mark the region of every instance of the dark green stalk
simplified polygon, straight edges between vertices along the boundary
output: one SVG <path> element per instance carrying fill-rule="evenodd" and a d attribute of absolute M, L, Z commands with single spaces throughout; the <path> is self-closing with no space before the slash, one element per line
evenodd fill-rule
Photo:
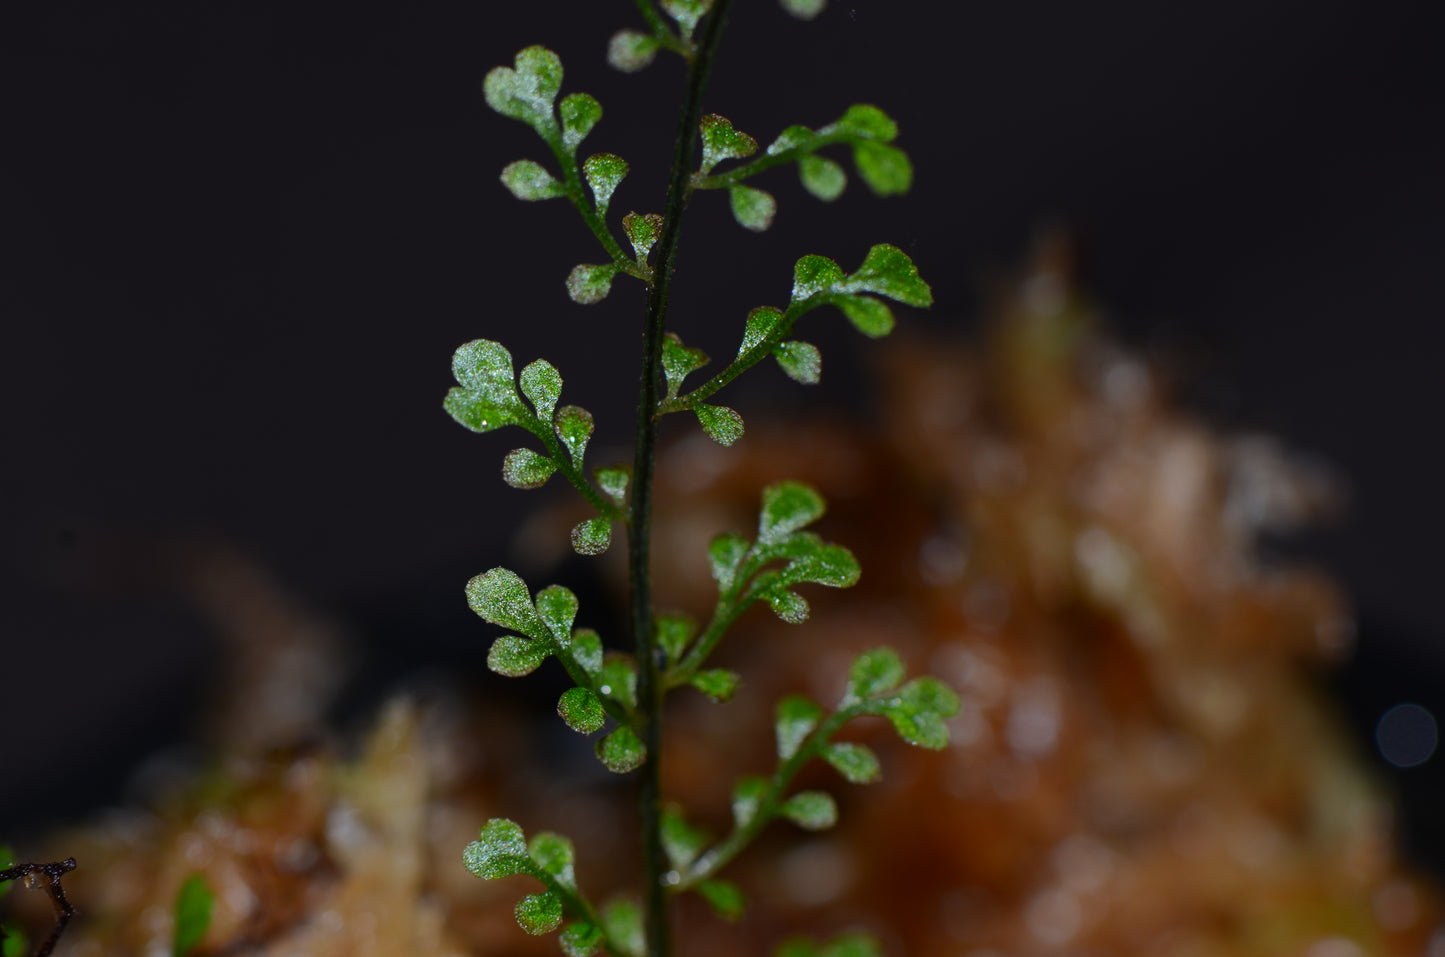
<path fill-rule="evenodd" d="M 671 957 L 671 939 L 667 892 L 662 879 L 668 868 L 661 840 L 661 805 L 660 782 L 662 686 L 653 631 L 650 565 L 650 525 L 661 381 L 661 355 L 671 278 L 674 269 L 682 216 L 691 192 L 689 184 L 704 89 L 732 0 L 718 0 L 703 25 L 703 33 L 695 56 L 689 62 L 687 88 L 679 120 L 673 163 L 653 278 L 649 286 L 642 352 L 628 558 L 631 593 L 631 617 L 639 674 L 639 703 L 643 742 L 649 756 L 643 768 L 639 792 L 639 812 L 642 841 L 646 941 L 648 957 Z"/>

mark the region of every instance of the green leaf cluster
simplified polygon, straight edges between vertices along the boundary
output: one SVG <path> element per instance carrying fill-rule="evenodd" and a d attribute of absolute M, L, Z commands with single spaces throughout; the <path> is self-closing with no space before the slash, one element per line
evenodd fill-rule
<path fill-rule="evenodd" d="M 625 467 L 613 466 L 596 469 L 590 482 L 584 472 L 585 452 L 596 425 L 590 412 L 578 406 L 557 407 L 564 381 L 556 369 L 542 358 L 523 367 L 518 381 L 508 349 L 493 340 L 474 339 L 455 350 L 451 368 L 458 385 L 449 391 L 442 405 L 455 421 L 474 432 L 488 432 L 511 424 L 529 431 L 542 443 L 543 451 L 521 448 L 509 452 L 503 460 L 502 477 L 507 484 L 520 489 L 538 488 L 560 471 L 599 513 L 574 527 L 571 544 L 579 554 L 596 555 L 608 550 L 613 523 L 623 520 L 628 473 Z"/>
<path fill-rule="evenodd" d="M 646 281 L 652 276 L 646 261 L 651 242 L 639 242 L 624 220 L 624 229 L 633 243 L 634 257 L 627 256 L 605 223 L 614 192 L 630 170 L 628 162 L 620 156 L 607 152 L 590 155 L 579 164 L 577 154 L 582 142 L 601 120 L 603 110 L 599 101 L 587 93 L 572 93 L 557 102 L 563 75 L 562 61 L 553 51 L 541 46 L 530 46 L 517 53 L 512 67 L 498 66 L 488 73 L 483 85 L 486 102 L 497 112 L 530 125 L 551 151 L 561 177 L 533 159 L 521 159 L 508 164 L 501 173 L 502 184 L 516 197 L 530 202 L 564 197 L 572 203 L 608 255 L 608 263 L 575 265 L 566 279 L 566 291 L 574 301 L 588 305 L 607 297 L 614 278 L 622 272 Z M 626 30 L 615 37 L 608 56 L 617 64 L 641 68 L 661 45 L 676 45 L 675 37 L 667 42 Z"/>
<path fill-rule="evenodd" d="M 836 121 L 816 130 L 800 125 L 788 126 L 756 159 L 758 140 L 736 129 L 727 118 L 712 113 L 701 120 L 702 159 L 692 182 L 695 189 L 727 189 L 735 219 L 748 230 L 765 231 L 771 224 L 777 211 L 776 199 L 767 191 L 744 185 L 744 181 L 776 166 L 796 162 L 801 185 L 817 199 L 832 202 L 845 191 L 849 176 L 840 164 L 818 152 L 827 147 L 841 144 L 850 146 L 855 170 L 872 192 L 880 196 L 902 195 L 912 187 L 913 167 L 906 153 L 892 144 L 898 134 L 898 126 L 884 111 L 870 104 L 854 104 Z M 715 174 L 713 169 L 726 160 L 749 160 L 724 172 Z M 811 5 L 805 2 L 793 4 L 801 9 Z"/>
<path fill-rule="evenodd" d="M 534 600 L 525 582 L 511 570 L 499 567 L 474 577 L 466 586 L 468 605 L 484 620 L 512 631 L 495 639 L 486 659 L 490 670 L 506 677 L 522 677 L 534 671 L 548 658 L 556 656 L 575 684 L 558 698 L 557 713 L 572 730 L 588 736 L 602 729 L 609 716 L 617 723 L 596 745 L 597 758 L 611 771 L 622 774 L 641 766 L 647 752 L 637 733 L 637 672 L 635 663 L 627 654 L 604 653 L 600 637 L 591 629 L 573 627 L 578 608 L 576 595 L 558 584 L 542 589 Z"/>
<path fill-rule="evenodd" d="M 725 669 L 704 669 L 703 665 L 735 621 L 753 604 L 765 601 L 777 616 L 794 624 L 807 619 L 811 606 L 792 589 L 801 584 L 817 584 L 841 589 L 855 584 L 860 574 L 858 563 L 848 548 L 827 542 L 805 528 L 822 517 L 827 506 L 819 492 L 802 482 L 784 481 L 764 488 L 755 541 L 750 542 L 738 534 L 726 533 L 711 540 L 708 558 L 719 596 L 711 620 L 700 635 L 691 621 L 674 616 L 661 618 L 655 626 L 664 661 L 663 687 L 668 688 L 690 685 L 718 702 L 730 699 L 740 683 L 740 675 Z"/>
<path fill-rule="evenodd" d="M 854 171 L 878 196 L 906 193 L 912 181 L 912 163 L 894 144 L 898 125 L 878 107 L 859 103 L 822 128 L 789 126 L 766 149 L 720 114 L 699 117 L 700 96 L 723 13 L 693 40 L 716 0 L 636 0 L 645 28 L 619 30 L 608 43 L 608 62 L 626 72 L 643 69 L 664 49 L 683 56 L 691 75 L 683 129 L 697 122 L 702 147 L 698 170 L 684 181 L 680 165 L 664 216 L 630 211 L 620 218 L 628 253 L 606 222 L 630 164 L 609 151 L 579 158 L 579 146 L 602 119 L 602 104 L 584 92 L 559 98 L 564 75 L 560 58 L 546 47 L 530 46 L 487 75 L 483 91 L 490 107 L 533 128 L 549 148 L 554 165 L 519 158 L 502 169 L 502 184 L 527 202 L 567 198 L 606 252 L 606 261 L 574 265 L 566 279 L 568 296 L 582 305 L 602 300 L 619 275 L 631 275 L 650 287 L 646 356 L 645 397 L 662 377 L 665 395 L 640 416 L 638 462 L 649 462 L 658 417 L 690 411 L 707 434 L 725 447 L 743 436 L 746 424 L 734 409 L 710 401 L 716 392 L 768 356 L 795 382 L 818 383 L 823 361 L 816 345 L 792 337 L 797 320 L 814 309 L 833 304 L 866 337 L 886 335 L 896 322 L 888 302 L 927 307 L 933 295 L 907 255 L 895 246 L 875 245 L 851 274 L 821 255 L 797 260 L 787 307 L 761 306 L 748 313 L 737 354 L 720 372 L 688 392 L 684 382 L 710 362 L 707 355 L 665 330 L 666 281 L 648 261 L 659 247 L 659 263 L 671 264 L 682 210 L 698 189 L 727 189 L 734 219 L 751 231 L 766 231 L 777 216 L 777 199 L 747 181 L 774 166 L 795 162 L 803 188 L 825 202 L 844 193 L 850 173 L 823 151 L 836 145 L 851 149 Z M 641 733 L 656 731 L 662 694 L 685 685 L 720 703 L 733 698 L 742 679 L 735 671 L 706 665 L 721 639 L 751 606 L 762 601 L 782 620 L 798 624 L 811 614 L 798 585 L 852 586 L 860 575 L 854 554 L 808 530 L 827 509 L 821 494 L 806 484 L 784 481 L 764 488 L 755 535 L 720 534 L 708 548 L 718 595 L 711 619 L 703 626 L 683 615 L 641 613 L 652 629 L 636 635 L 640 659 L 605 651 L 597 632 L 574 626 L 579 604 L 571 591 L 553 584 L 534 595 L 516 573 L 496 567 L 467 583 L 468 604 L 485 620 L 508 630 L 491 644 L 487 666 L 499 674 L 522 677 L 555 656 L 573 681 L 556 703 L 559 717 L 581 735 L 600 735 L 595 754 L 613 772 L 630 772 L 649 760 Z M 720 917 L 736 921 L 744 911 L 743 891 L 717 873 L 772 820 L 783 818 L 805 829 L 822 830 L 837 822 L 838 803 L 824 790 L 792 790 L 799 769 L 818 758 L 851 783 L 873 783 L 882 775 L 878 756 L 864 743 L 835 739 L 846 723 L 862 715 L 882 715 L 908 743 L 938 749 L 949 741 L 946 720 L 959 708 L 956 694 L 930 676 L 909 680 L 895 651 L 879 647 L 854 661 L 841 702 L 832 711 L 800 694 L 779 701 L 773 724 L 778 763 L 771 777 L 745 777 L 733 787 L 733 828 L 719 841 L 689 822 L 680 806 L 663 809 L 646 860 L 666 859 L 672 870 L 647 884 L 650 908 L 662 893 L 696 892 Z M 457 349 L 445 408 L 460 424 L 479 433 L 514 424 L 532 433 L 541 447 L 514 449 L 503 458 L 503 479 L 515 488 L 537 488 L 560 473 L 583 495 L 595 513 L 572 529 L 572 545 L 581 555 L 605 552 L 618 521 L 646 538 L 648 487 L 629 500 L 630 470 L 620 465 L 585 471 L 585 453 L 596 424 L 585 408 L 558 405 L 563 381 L 555 368 L 540 358 L 515 375 L 511 356 L 501 344 L 480 338 Z M 516 822 L 496 817 L 465 850 L 465 865 L 480 878 L 529 875 L 544 886 L 516 904 L 517 923 L 530 934 L 557 933 L 564 954 L 641 957 L 645 947 L 642 909 L 622 898 L 597 911 L 576 890 L 571 843 L 547 832 L 528 840 Z M 854 933 L 820 945 L 799 938 L 783 944 L 777 957 L 879 957 L 876 941 Z M 826 0 L 781 0 L 787 12 L 807 20 L 821 13 Z"/>
<path fill-rule="evenodd" d="M 174 957 L 185 957 L 198 946 L 209 928 L 216 898 L 204 874 L 198 872 L 190 875 L 179 888 L 174 905 L 174 929 L 172 953 Z"/>
<path fill-rule="evenodd" d="M 786 309 L 761 305 L 748 314 L 737 355 L 725 369 L 691 392 L 682 392 L 686 378 L 708 364 L 709 358 L 702 350 L 686 346 L 677 335 L 669 333 L 663 347 L 662 365 L 666 384 L 665 398 L 659 403 L 659 414 L 682 411 L 692 411 L 707 434 L 722 445 L 730 445 L 744 433 L 744 421 L 734 409 L 706 402 L 713 394 L 765 358 L 771 355 L 785 374 L 802 384 L 816 384 L 821 378 L 821 353 L 814 344 L 790 338 L 798 318 L 826 304 L 838 307 L 858 331 L 873 339 L 889 334 L 897 321 L 884 299 L 920 308 L 932 304 L 932 292 L 907 254 L 893 245 L 873 245 L 856 271 L 847 274 L 834 260 L 818 255 L 804 256 L 795 263 L 790 300 Z"/>
<path fill-rule="evenodd" d="M 568 957 L 588 957 L 606 948 L 616 953 L 631 953 L 632 936 L 613 915 L 598 915 L 579 891 L 575 878 L 573 844 L 567 837 L 551 832 L 539 832 L 528 842 L 522 828 L 509 818 L 491 818 L 482 829 L 478 839 L 468 844 L 463 853 L 463 863 L 474 876 L 489 880 L 519 875 L 530 876 L 543 884 L 543 891 L 522 896 L 513 910 L 518 925 L 529 935 L 544 935 L 561 929 L 559 944 Z M 567 917 L 574 919 L 563 925 Z"/>

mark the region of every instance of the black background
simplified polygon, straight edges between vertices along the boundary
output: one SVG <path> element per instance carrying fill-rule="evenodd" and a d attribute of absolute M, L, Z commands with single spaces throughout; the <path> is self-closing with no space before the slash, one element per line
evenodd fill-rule
<path fill-rule="evenodd" d="M 616 211 L 660 209 L 682 69 L 673 57 L 629 77 L 604 65 L 606 37 L 639 17 L 618 3 L 353 5 L 333 11 L 301 4 L 35 3 L 0 29 L 0 297 L 4 443 L 0 831 L 67 814 L 114 793 L 124 769 L 200 705 L 217 649 L 209 628 L 172 600 L 81 587 L 69 571 L 94 543 L 203 532 L 249 552 L 307 601 L 338 614 L 382 659 L 400 649 L 462 659 L 484 643 L 459 598 L 466 576 L 505 559 L 517 518 L 536 502 L 494 478 L 506 438 L 469 436 L 439 411 L 453 347 L 478 335 L 505 340 L 520 364 L 546 354 L 599 421 L 598 447 L 626 443 L 633 370 L 640 292 L 622 282 L 601 306 L 572 305 L 561 282 L 573 263 L 598 260 L 595 243 L 563 204 L 518 204 L 495 179 L 508 160 L 545 155 L 531 131 L 486 109 L 479 79 L 529 42 L 557 49 L 568 69 L 563 89 L 598 95 L 606 115 L 583 149 L 621 152 L 634 166 L 613 202 Z M 725 355 L 751 305 L 784 301 L 793 258 L 819 251 L 851 267 L 874 241 L 903 246 L 933 285 L 938 305 L 904 320 L 937 331 L 975 328 L 987 279 L 1017 265 L 1041 225 L 1067 224 L 1084 250 L 1084 281 L 1134 346 L 1192 356 L 1191 401 L 1217 424 L 1272 431 L 1340 466 L 1354 497 L 1345 520 L 1290 547 L 1336 569 L 1361 602 L 1361 664 L 1339 677 L 1364 745 L 1381 710 L 1403 699 L 1440 703 L 1445 668 L 1440 437 L 1445 200 L 1438 15 L 1429 3 L 1224 0 L 1177 2 L 835 3 L 813 24 L 792 21 L 770 0 L 738 2 L 705 105 L 766 142 L 786 124 L 823 125 L 855 101 L 877 101 L 899 121 L 918 174 L 910 197 L 879 202 L 856 184 L 831 207 L 807 197 L 785 170 L 763 182 L 781 201 L 774 230 L 756 237 L 732 225 L 721 196 L 701 196 L 683 234 L 673 320 L 688 342 Z M 770 372 L 734 403 L 747 414 L 775 402 L 840 402 L 859 367 L 856 341 L 840 328 L 819 331 L 834 391 L 803 394 Z M 1396 779 L 1410 801 L 1439 791 L 1439 758 Z"/>

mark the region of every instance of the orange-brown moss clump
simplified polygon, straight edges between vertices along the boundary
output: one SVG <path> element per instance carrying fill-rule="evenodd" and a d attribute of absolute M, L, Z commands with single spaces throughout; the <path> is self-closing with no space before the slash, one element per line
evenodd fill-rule
<path fill-rule="evenodd" d="M 762 613 L 748 616 L 720 662 L 744 672 L 744 689 L 723 709 L 681 693 L 665 759 L 666 791 L 721 830 L 730 776 L 770 767 L 772 701 L 790 689 L 834 701 L 852 654 L 884 642 L 960 690 L 964 704 L 946 753 L 913 752 L 879 727 L 858 732 L 882 757 L 885 782 L 865 790 L 816 774 L 841 799 L 840 827 L 820 837 L 777 829 L 730 874 L 750 892 L 749 916 L 729 927 L 682 901 L 688 957 L 765 954 L 785 935 L 860 926 L 880 935 L 889 954 L 917 957 L 1072 955 L 1335 957 L 1427 954 L 1443 912 L 1437 889 L 1402 866 L 1390 838 L 1391 810 L 1364 774 L 1310 680 L 1312 670 L 1348 651 L 1350 610 L 1328 577 L 1307 568 L 1270 566 L 1255 551 L 1259 532 L 1305 522 L 1334 503 L 1335 485 L 1264 437 L 1223 436 L 1172 409 L 1156 373 L 1100 336 L 1056 249 L 1000 305 L 986 350 L 917 342 L 889 354 L 884 425 L 874 436 L 820 424 L 755 433 L 726 455 L 701 438 L 676 444 L 662 457 L 656 551 L 698 559 L 657 570 L 660 601 L 702 614 L 713 602 L 703 544 L 722 528 L 748 529 L 760 486 L 784 476 L 814 483 L 834 506 L 821 529 L 856 550 L 865 574 L 857 590 L 817 598 L 809 640 L 830 643 L 821 672 L 799 634 Z M 507 808 L 528 830 L 559 829 L 577 839 L 579 879 L 600 896 L 631 855 L 632 816 L 614 786 L 578 769 L 517 764 L 518 738 L 532 732 L 501 710 L 393 704 L 354 760 L 324 748 L 233 758 L 183 799 L 66 837 L 57 848 L 82 860 L 71 895 L 87 918 L 67 944 L 72 955 L 167 953 L 171 900 L 187 873 L 205 872 L 220 898 L 203 954 L 555 954 L 555 942 L 525 938 L 510 919 L 516 889 L 473 880 L 460 866 L 461 849 L 488 816 Z"/>

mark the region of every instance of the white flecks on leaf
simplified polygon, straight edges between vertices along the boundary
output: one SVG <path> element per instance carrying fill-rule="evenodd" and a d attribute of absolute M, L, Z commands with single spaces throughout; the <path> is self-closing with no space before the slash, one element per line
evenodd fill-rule
<path fill-rule="evenodd" d="M 874 141 L 863 140 L 854 143 L 854 161 L 860 175 L 875 194 L 881 196 L 901 195 L 908 192 L 911 187 L 913 172 L 912 165 L 906 153 L 894 146 Z"/>
<path fill-rule="evenodd" d="M 578 610 L 578 600 L 573 592 L 563 586 L 551 585 L 538 592 L 535 603 L 536 610 L 548 628 L 554 641 L 559 648 L 565 648 L 570 645 L 572 638 L 572 626 Z"/>
<path fill-rule="evenodd" d="M 745 428 L 741 415 L 729 407 L 698 404 L 693 410 L 705 432 L 715 441 L 724 446 L 731 446 L 744 434 Z"/>
<path fill-rule="evenodd" d="M 574 153 L 580 143 L 602 118 L 602 107 L 594 97 L 585 93 L 574 93 L 564 98 L 559 105 L 558 111 L 561 118 L 563 143 L 567 153 Z"/>
<path fill-rule="evenodd" d="M 766 150 L 767 155 L 777 155 L 792 149 L 803 147 L 811 147 L 818 135 L 806 126 L 794 125 L 785 129 Z"/>
<path fill-rule="evenodd" d="M 612 264 L 578 264 L 569 274 L 566 281 L 568 295 L 574 301 L 580 304 L 593 304 L 602 300 L 608 295 L 612 281 L 616 274 L 618 268 Z"/>
<path fill-rule="evenodd" d="M 657 616 L 654 623 L 654 632 L 657 645 L 662 650 L 669 661 L 679 660 L 697 632 L 697 623 L 686 615 L 669 614 Z"/>
<path fill-rule="evenodd" d="M 505 347 L 492 340 L 476 339 L 462 345 L 454 352 L 452 360 L 452 374 L 462 388 L 504 409 L 522 411 L 521 401 L 517 394 L 511 354 Z"/>
<path fill-rule="evenodd" d="M 739 827 L 744 827 L 756 817 L 769 786 L 768 780 L 760 777 L 749 776 L 741 779 L 735 785 L 731 799 L 731 808 L 735 824 Z"/>
<path fill-rule="evenodd" d="M 554 419 L 554 429 L 557 436 L 567 449 L 574 466 L 580 469 L 582 465 L 588 443 L 595 428 L 595 421 L 590 412 L 582 407 L 569 405 L 557 410 Z"/>
<path fill-rule="evenodd" d="M 796 694 L 782 698 L 776 707 L 775 726 L 776 747 L 779 758 L 785 760 L 792 758 L 807 738 L 817 727 L 823 715 L 823 709 L 815 702 L 805 696 Z"/>
<path fill-rule="evenodd" d="M 482 829 L 478 839 L 468 844 L 464 851 L 464 864 L 473 875 L 483 879 L 495 879 L 529 871 L 530 861 L 523 831 L 515 822 L 504 818 L 492 818 Z"/>
<path fill-rule="evenodd" d="M 820 381 L 821 371 L 821 354 L 815 345 L 801 341 L 786 341 L 778 344 L 773 350 L 773 354 L 784 373 L 794 380 L 803 384 L 816 384 Z"/>
<path fill-rule="evenodd" d="M 550 363 L 543 359 L 538 359 L 524 367 L 519 378 L 522 392 L 533 404 L 537 418 L 545 422 L 551 419 L 563 385 L 563 381 L 559 373 Z"/>
<path fill-rule="evenodd" d="M 719 589 L 724 591 L 732 587 L 737 570 L 749 551 L 749 543 L 739 535 L 726 533 L 713 538 L 709 545 L 709 557 L 712 576 L 718 584 Z"/>
<path fill-rule="evenodd" d="M 778 618 L 790 624 L 800 624 L 808 619 L 810 612 L 810 605 L 803 597 L 789 591 L 779 589 L 768 594 L 767 600 L 771 609 Z"/>
<path fill-rule="evenodd" d="M 601 728 L 605 722 L 605 711 L 601 702 L 591 690 L 581 687 L 573 687 L 562 694 L 557 705 L 557 713 L 571 729 L 585 735 L 589 735 Z"/>
<path fill-rule="evenodd" d="M 611 539 L 611 520 L 601 515 L 579 523 L 571 529 L 570 538 L 573 549 L 579 554 L 589 556 L 601 555 L 609 548 Z"/>
<path fill-rule="evenodd" d="M 614 154 L 600 153 L 587 158 L 583 165 L 583 173 L 594 196 L 596 210 L 599 217 L 605 216 L 611 198 L 617 187 L 627 174 L 630 167 L 626 160 Z"/>
<path fill-rule="evenodd" d="M 624 29 L 617 32 L 610 38 L 607 53 L 607 61 L 613 68 L 623 72 L 637 72 L 652 63 L 659 48 L 658 42 L 654 37 L 637 31 Z"/>
<path fill-rule="evenodd" d="M 642 742 L 630 728 L 624 725 L 616 728 L 596 744 L 596 752 L 599 759 L 608 770 L 618 774 L 627 773 L 641 766 L 646 759 L 646 749 Z"/>
<path fill-rule="evenodd" d="M 514 59 L 514 68 L 496 67 L 486 75 L 483 86 L 485 99 L 489 106 L 506 116 L 526 122 L 544 135 L 555 127 L 553 104 L 560 88 L 563 74 L 560 58 L 553 51 L 541 46 L 530 46 L 519 52 Z"/>
<path fill-rule="evenodd" d="M 688 683 L 694 688 L 716 702 L 721 703 L 731 700 L 741 683 L 741 677 L 738 673 L 725 669 L 711 669 L 697 672 L 688 679 Z"/>
<path fill-rule="evenodd" d="M 739 224 L 754 232 L 766 231 L 771 225 L 775 217 L 777 206 L 775 198 L 765 191 L 745 186 L 735 186 L 729 189 L 730 203 L 734 217 Z"/>
<path fill-rule="evenodd" d="M 804 829 L 817 831 L 830 828 L 837 822 L 837 806 L 831 795 L 821 791 L 803 791 L 792 796 L 781 807 L 781 814 Z"/>
<path fill-rule="evenodd" d="M 881 766 L 874 752 L 865 745 L 849 742 L 841 742 L 828 745 L 823 752 L 824 759 L 848 781 L 855 784 L 876 783 L 881 777 Z"/>
<path fill-rule="evenodd" d="M 663 223 L 661 215 L 653 213 L 639 215 L 634 212 L 630 212 L 623 217 L 622 224 L 639 262 L 645 261 L 661 232 Z"/>
<path fill-rule="evenodd" d="M 474 612 L 490 623 L 514 630 L 534 638 L 550 640 L 550 631 L 536 612 L 526 585 L 515 573 L 506 568 L 496 567 L 471 579 L 466 586 L 467 602 Z"/>
<path fill-rule="evenodd" d="M 565 194 L 563 186 L 551 173 L 539 164 L 530 160 L 518 160 L 503 168 L 500 178 L 505 187 L 518 199 L 534 201 L 560 197 Z"/>
<path fill-rule="evenodd" d="M 702 142 L 702 159 L 699 171 L 706 175 L 720 162 L 726 159 L 740 159 L 753 155 L 757 150 L 758 144 L 754 138 L 735 129 L 727 118 L 717 114 L 708 114 L 699 122 Z"/>
<path fill-rule="evenodd" d="M 712 6 L 711 0 L 662 0 L 662 7 L 678 24 L 680 33 L 684 39 L 690 38 L 697 24 Z"/>
<path fill-rule="evenodd" d="M 573 922 L 565 927 L 559 937 L 559 944 L 566 957 L 591 957 L 601 951 L 606 938 L 601 928 L 589 922 Z"/>
<path fill-rule="evenodd" d="M 802 20 L 810 20 L 816 18 L 826 6 L 826 0 L 781 0 L 782 7 L 791 15 Z"/>
<path fill-rule="evenodd" d="M 836 132 L 842 133 L 854 139 L 868 140 L 886 143 L 893 141 L 898 135 L 898 125 L 881 109 L 870 104 L 856 104 L 849 107 L 841 118 L 821 132 L 831 133 Z"/>
<path fill-rule="evenodd" d="M 563 914 L 563 906 L 561 900 L 553 893 L 547 892 L 527 895 L 520 899 L 514 910 L 514 915 L 520 927 L 527 933 L 535 936 L 549 933 L 561 925 Z"/>
<path fill-rule="evenodd" d="M 827 158 L 811 154 L 799 158 L 798 165 L 800 180 L 809 193 L 824 201 L 832 201 L 842 194 L 846 186 L 847 176 L 842 166 Z"/>
<path fill-rule="evenodd" d="M 507 677 L 522 677 L 535 671 L 554 650 L 549 642 L 509 635 L 505 635 L 496 639 L 490 648 L 487 659 L 487 667 L 495 673 Z"/>
<path fill-rule="evenodd" d="M 826 512 L 826 502 L 816 490 L 804 483 L 793 481 L 784 481 L 767 486 L 763 491 L 759 517 L 757 541 L 761 544 L 772 544 L 780 542 L 791 533 L 808 525 L 820 518 Z"/>
<path fill-rule="evenodd" d="M 729 922 L 735 922 L 741 919 L 745 911 L 745 898 L 741 889 L 734 883 L 724 880 L 710 880 L 699 883 L 694 889 L 705 900 L 716 915 Z"/>
<path fill-rule="evenodd" d="M 599 467 L 593 472 L 594 478 L 604 494 L 615 503 L 619 505 L 624 504 L 631 473 L 629 466 L 617 466 Z"/>
<path fill-rule="evenodd" d="M 892 691 L 900 685 L 906 674 L 905 666 L 896 651 L 887 647 L 879 647 L 860 654 L 851 665 L 847 680 L 845 702 L 850 703 L 861 701 Z"/>
<path fill-rule="evenodd" d="M 676 397 L 687 375 L 706 365 L 709 361 L 707 354 L 699 349 L 686 347 L 675 333 L 667 332 L 663 341 L 661 362 L 666 382 L 667 397 L 671 399 Z"/>
<path fill-rule="evenodd" d="M 742 355 L 769 339 L 783 317 L 783 313 L 773 307 L 764 306 L 755 308 L 750 312 L 746 322 L 744 336 L 739 348 L 738 355 Z"/>
<path fill-rule="evenodd" d="M 570 650 L 573 659 L 582 670 L 590 675 L 599 674 L 603 661 L 603 649 L 600 637 L 595 630 L 583 628 L 574 631 Z"/>
<path fill-rule="evenodd" d="M 508 453 L 504 459 L 501 472 L 505 482 L 511 487 L 521 489 L 532 489 L 541 487 L 556 470 L 558 464 L 553 460 L 530 449 L 520 448 Z"/>
<path fill-rule="evenodd" d="M 680 871 L 688 867 L 707 846 L 710 840 L 707 833 L 689 824 L 683 816 L 680 809 L 674 806 L 670 806 L 664 809 L 661 820 L 660 835 L 664 851 L 672 867 Z"/>
<path fill-rule="evenodd" d="M 846 275 L 834 260 L 818 255 L 808 255 L 799 259 L 795 265 L 792 293 L 792 300 L 796 302 L 803 301 L 815 295 L 829 293 L 845 281 Z"/>
<path fill-rule="evenodd" d="M 885 303 L 871 297 L 852 295 L 840 295 L 834 301 L 857 330 L 869 338 L 878 338 L 888 335 L 893 329 L 896 323 L 893 313 Z"/>

